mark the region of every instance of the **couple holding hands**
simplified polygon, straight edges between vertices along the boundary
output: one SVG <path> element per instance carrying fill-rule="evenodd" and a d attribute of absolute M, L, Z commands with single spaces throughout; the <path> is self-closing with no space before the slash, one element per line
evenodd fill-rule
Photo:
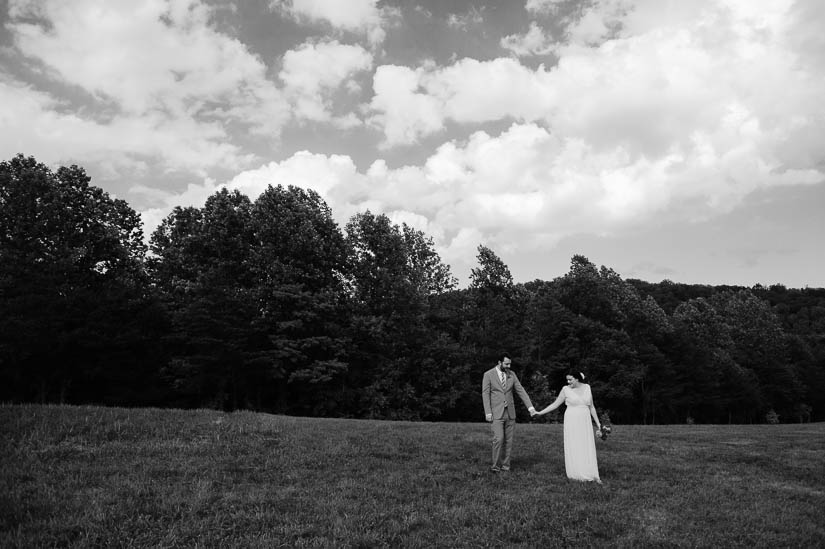
<path fill-rule="evenodd" d="M 500 356 L 495 367 L 485 372 L 482 383 L 482 398 L 487 422 L 491 423 L 492 435 L 492 472 L 509 471 L 516 416 L 513 393 L 517 393 L 533 417 L 547 414 L 565 403 L 564 426 L 564 444 L 565 466 L 567 477 L 575 480 L 600 482 L 595 446 L 595 437 L 591 421 L 601 430 L 601 425 L 594 405 L 590 386 L 584 382 L 584 375 L 578 371 L 566 374 L 567 384 L 553 403 L 539 411 L 534 408 L 527 393 L 511 369 L 511 357 L 505 353 Z"/>

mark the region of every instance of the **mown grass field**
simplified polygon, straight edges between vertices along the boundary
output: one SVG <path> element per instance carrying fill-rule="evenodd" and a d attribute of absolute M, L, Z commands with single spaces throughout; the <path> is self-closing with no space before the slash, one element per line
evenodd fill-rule
<path fill-rule="evenodd" d="M 669 547 L 825 547 L 825 424 L 758 426 L 615 426 L 609 441 L 597 443 L 603 485 L 576 483 L 565 479 L 561 425 L 519 423 L 512 473 L 497 476 L 489 473 L 489 432 L 486 424 L 441 424 L 298 418 L 249 413 L 55 406 L 0 406 L 0 547 L 101 546 L 138 547 Z"/>

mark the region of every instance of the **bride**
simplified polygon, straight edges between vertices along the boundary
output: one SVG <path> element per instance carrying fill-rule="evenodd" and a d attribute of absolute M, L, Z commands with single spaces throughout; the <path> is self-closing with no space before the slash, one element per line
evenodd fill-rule
<path fill-rule="evenodd" d="M 591 419 L 596 423 L 597 427 L 601 430 L 601 425 L 593 403 L 592 393 L 589 385 L 584 383 L 585 376 L 580 371 L 566 375 L 567 386 L 563 387 L 557 399 L 550 405 L 534 414 L 544 415 L 558 408 L 562 403 L 566 404 L 566 410 L 564 416 L 564 448 L 566 473 L 568 478 L 576 480 L 601 482 L 599 477 L 594 435 Z"/>

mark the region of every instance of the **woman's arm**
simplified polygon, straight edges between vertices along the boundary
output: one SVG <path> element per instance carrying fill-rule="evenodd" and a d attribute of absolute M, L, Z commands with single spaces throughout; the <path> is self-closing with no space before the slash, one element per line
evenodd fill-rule
<path fill-rule="evenodd" d="M 540 411 L 536 412 L 536 415 L 544 415 L 556 409 L 563 403 L 565 399 L 564 394 L 564 389 L 561 390 L 556 400 L 550 405 Z"/>
<path fill-rule="evenodd" d="M 592 397 L 592 392 L 588 386 L 588 391 L 590 394 L 590 401 L 589 408 L 590 414 L 592 418 L 596 424 L 599 429 L 601 429 L 601 426 Z"/>

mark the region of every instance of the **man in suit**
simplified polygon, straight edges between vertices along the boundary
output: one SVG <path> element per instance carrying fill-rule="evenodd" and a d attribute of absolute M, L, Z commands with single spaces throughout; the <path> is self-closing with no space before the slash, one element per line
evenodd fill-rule
<path fill-rule="evenodd" d="M 505 353 L 500 356 L 497 366 L 485 372 L 482 383 L 482 398 L 487 422 L 491 422 L 492 436 L 492 463 L 491 472 L 510 471 L 511 452 L 516 419 L 516 413 L 513 396 L 513 390 L 517 393 L 532 415 L 535 411 L 527 393 L 520 383 L 516 374 L 511 371 L 511 358 Z"/>

